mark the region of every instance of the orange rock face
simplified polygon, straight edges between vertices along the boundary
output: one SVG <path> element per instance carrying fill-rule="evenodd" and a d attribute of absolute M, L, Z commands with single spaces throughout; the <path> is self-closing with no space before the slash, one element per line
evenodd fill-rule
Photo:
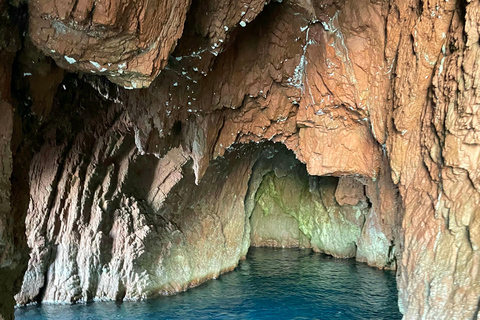
<path fill-rule="evenodd" d="M 234 267 L 252 242 L 312 246 L 335 255 L 353 257 L 379 267 L 398 266 L 399 305 L 406 319 L 473 319 L 478 316 L 480 296 L 480 251 L 479 94 L 479 1 L 352 1 L 223 1 L 203 0 L 99 2 L 88 1 L 40 0 L 28 3 L 29 28 L 15 62 L 1 63 L 6 74 L 12 73 L 12 99 L 2 96 L 2 104 L 22 122 L 17 138 L 8 124 L 2 132 L 2 221 L 8 220 L 9 196 L 17 184 L 17 191 L 28 199 L 27 236 L 32 255 L 18 302 L 23 303 L 43 298 L 52 301 L 77 301 L 100 297 L 113 299 L 147 297 L 159 291 L 177 292 Z M 262 164 L 271 142 L 283 144 L 305 165 L 314 191 L 317 176 L 338 176 L 338 185 L 318 188 L 325 212 L 353 223 L 320 224 L 311 235 L 292 219 L 296 210 L 281 208 L 290 215 L 259 216 L 257 191 L 269 179 L 278 186 L 289 185 L 286 172 Z M 347 230 L 347 226 L 355 225 L 355 247 L 320 246 L 332 239 L 318 230 Z M 13 156 L 29 164 L 29 172 L 10 159 L 11 142 L 26 147 Z M 278 238 L 271 225 L 283 225 L 288 232 Z M 24 171 L 22 178 L 11 187 L 7 177 Z M 142 270 L 150 270 L 153 277 L 135 282 Z M 21 225 L 27 209 L 20 208 L 14 217 Z M 150 241 L 159 249 L 151 253 L 142 246 Z M 51 277 L 59 267 L 69 279 Z M 346 209 L 359 207 L 358 217 Z M 272 197 L 261 200 L 270 206 Z M 0 241 L 9 238 L 0 233 Z M 53 58 L 59 69 L 45 55 Z"/>
<path fill-rule="evenodd" d="M 34 43 L 47 55 L 53 57 L 58 65 L 70 71 L 80 71 L 106 75 L 115 83 L 134 88 L 148 86 L 151 82 L 166 65 L 168 57 L 182 33 L 186 15 L 190 5 L 190 0 L 133 1 L 129 2 L 80 0 L 76 1 L 60 0 L 58 1 L 34 1 L 29 4 L 30 19 L 29 20 L 30 34 Z M 162 8 L 157 10 L 151 8 Z"/>

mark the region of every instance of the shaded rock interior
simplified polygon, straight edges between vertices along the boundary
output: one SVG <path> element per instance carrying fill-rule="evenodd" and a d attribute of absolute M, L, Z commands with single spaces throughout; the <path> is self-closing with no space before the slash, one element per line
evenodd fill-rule
<path fill-rule="evenodd" d="M 381 268 L 396 268 L 395 261 L 394 239 L 388 239 L 380 226 L 371 223 L 372 219 L 379 219 L 365 193 L 365 188 L 360 177 L 325 177 L 309 176 L 304 165 L 295 158 L 292 152 L 281 146 L 271 158 L 270 166 L 263 164 L 267 161 L 261 158 L 255 166 L 252 176 L 253 180 L 262 175 L 262 180 L 253 196 L 254 206 L 250 219 L 252 246 L 291 247 L 311 248 L 315 251 L 329 254 L 341 258 L 355 258 Z M 344 188 L 344 184 L 349 184 L 348 189 Z M 373 233 L 375 237 L 370 240 Z"/>

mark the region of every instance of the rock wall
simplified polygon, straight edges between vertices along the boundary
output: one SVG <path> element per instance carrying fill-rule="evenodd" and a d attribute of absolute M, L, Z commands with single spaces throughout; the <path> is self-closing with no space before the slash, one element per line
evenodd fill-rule
<path fill-rule="evenodd" d="M 15 55 L 21 47 L 21 31 L 18 24 L 25 20 L 19 9 L 4 1 L 0 1 L 0 134 L 0 251 L 0 319 L 13 319 L 13 309 L 15 302 L 13 295 L 20 289 L 24 272 L 27 266 L 28 258 L 28 249 L 25 237 L 25 227 L 24 222 L 27 210 L 29 194 L 28 185 L 28 176 L 24 173 L 28 171 L 30 153 L 22 142 L 23 135 L 20 121 L 14 107 L 16 102 L 10 88 L 14 66 Z"/>
<path fill-rule="evenodd" d="M 476 19 L 479 1 L 466 2 L 446 2 L 423 3 L 417 8 L 400 3 L 389 13 L 387 26 L 399 32 L 392 32 L 388 42 L 396 44 L 396 78 L 392 85 L 393 114 L 388 142 L 394 182 L 398 183 L 405 210 L 403 225 L 405 232 L 399 283 L 400 305 L 406 318 L 413 318 L 420 314 L 431 319 L 473 318 L 478 317 L 480 303 L 478 228 L 478 190 L 475 178 L 478 169 L 475 119 L 478 114 L 474 107 L 477 94 L 473 80 L 478 69 L 472 64 L 479 48 L 475 44 L 477 37 Z"/>
<path fill-rule="evenodd" d="M 237 164 L 221 162 L 212 164 L 205 176 L 211 178 L 208 182 L 195 186 L 193 172 L 184 172 L 181 167 L 187 160 L 180 148 L 172 148 L 163 159 L 138 156 L 131 136 L 125 139 L 94 142 L 94 149 L 101 150 L 109 149 L 110 163 L 105 164 L 104 159 L 80 159 L 73 157 L 73 150 L 63 155 L 64 169 L 53 186 L 58 192 L 47 215 L 30 214 L 27 220 L 27 232 L 32 253 L 22 290 L 16 297 L 18 303 L 27 303 L 32 301 L 59 302 L 89 301 L 93 299 L 137 299 L 181 291 L 232 269 L 245 254 L 248 247 L 244 245 L 245 215 L 242 201 L 247 189 L 247 181 L 242 178 L 249 175 L 252 160 L 248 157 L 242 157 Z M 43 184 L 44 188 L 49 177 L 45 176 Z M 81 174 L 92 177 L 83 180 Z"/>
<path fill-rule="evenodd" d="M 177 145 L 185 130 L 179 124 L 171 134 L 172 148 L 161 158 L 140 154 L 135 144 L 135 132 L 127 127 L 128 120 L 124 117 L 122 104 L 101 98 L 90 85 L 73 77 L 67 76 L 60 85 L 62 89 L 55 100 L 50 123 L 42 131 L 44 143 L 31 159 L 30 174 L 30 204 L 26 221 L 30 259 L 21 291 L 16 297 L 17 303 L 43 302 L 73 302 L 97 299 L 137 299 L 184 290 L 232 269 L 247 252 L 244 200 L 248 187 L 248 178 L 258 150 L 244 151 L 240 149 L 225 156 L 225 159 L 212 162 L 198 186 L 186 152 Z M 69 109 L 64 107 L 67 101 L 73 102 Z M 74 112 L 84 106 L 81 113 Z"/>
<path fill-rule="evenodd" d="M 0 245 L 12 248 L 0 261 L 1 268 L 17 268 L 13 276 L 2 271 L 0 278 L 15 281 L 23 271 L 25 258 L 23 230 L 25 220 L 31 257 L 23 288 L 16 300 L 22 303 L 35 300 L 66 301 L 144 297 L 159 291 L 177 291 L 232 268 L 247 250 L 250 238 L 249 216 L 259 221 L 259 210 L 279 206 L 275 223 L 287 225 L 298 221 L 297 244 L 329 251 L 320 233 L 316 235 L 294 214 L 281 215 L 297 204 L 277 202 L 279 187 L 293 183 L 298 193 L 310 198 L 316 188 L 328 214 L 335 212 L 354 226 L 357 259 L 382 267 L 394 259 L 398 268 L 399 305 L 406 319 L 473 319 L 478 316 L 480 301 L 480 225 L 478 176 L 477 73 L 479 1 L 363 0 L 248 2 L 202 0 L 154 2 L 163 9 L 148 13 L 146 1 L 129 1 L 117 6 L 107 1 L 86 2 L 57 0 L 53 4 L 40 0 L 24 4 L 2 2 L 2 30 L 19 30 L 17 45 L 2 44 L 2 108 L 6 131 L 2 131 Z M 336 188 L 326 182 L 333 178 L 314 178 L 306 185 L 275 172 L 270 165 L 256 162 L 266 141 L 285 144 L 306 167 L 309 176 L 333 176 L 339 178 Z M 347 211 L 368 202 L 361 214 L 365 220 L 361 228 Z M 12 300 L 0 308 L 6 318 L 11 317 Z M 232 229 L 231 238 L 222 237 L 224 225 Z M 144 249 L 145 243 L 155 243 L 155 252 Z M 354 249 L 349 244 L 342 255 L 351 256 Z M 7 296 L 19 288 L 9 282 Z M 257 142 L 259 149 L 239 146 Z M 205 240 L 211 229 L 213 239 Z"/>

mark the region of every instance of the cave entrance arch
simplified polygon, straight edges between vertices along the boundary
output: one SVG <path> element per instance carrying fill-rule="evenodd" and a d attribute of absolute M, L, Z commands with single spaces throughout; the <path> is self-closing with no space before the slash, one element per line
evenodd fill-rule
<path fill-rule="evenodd" d="M 360 176 L 309 176 L 305 165 L 296 159 L 295 155 L 282 144 L 266 144 L 252 171 L 249 189 L 246 199 L 246 213 L 250 222 L 250 246 L 255 247 L 289 247 L 308 248 L 340 258 L 353 258 L 380 268 L 395 269 L 396 264 L 394 240 L 392 231 L 393 225 L 386 224 L 376 206 L 372 202 L 378 201 L 370 194 L 372 185 L 368 185 L 367 180 Z"/>
<path fill-rule="evenodd" d="M 180 147 L 170 149 L 163 158 L 135 153 L 135 140 L 131 137 L 122 141 L 121 147 L 112 150 L 111 161 L 100 163 L 94 157 L 71 164 L 66 172 L 76 172 L 78 166 L 91 167 L 94 172 L 80 184 L 65 191 L 61 179 L 55 180 L 52 189 L 64 190 L 66 197 L 57 197 L 58 205 L 54 205 L 47 215 L 41 215 L 47 225 L 43 229 L 27 229 L 28 237 L 34 239 L 29 267 L 25 275 L 25 281 L 21 291 L 16 297 L 19 304 L 33 302 L 75 302 L 79 301 L 137 299 L 182 291 L 235 268 L 251 246 L 303 247 L 343 258 L 352 258 L 382 268 L 395 268 L 394 228 L 399 225 L 395 218 L 395 210 L 386 211 L 379 197 L 383 198 L 381 180 L 373 181 L 360 177 L 325 177 L 309 176 L 305 167 L 285 145 L 265 142 L 233 145 L 224 155 L 212 161 L 198 185 L 191 161 Z M 76 200 L 79 193 L 76 188 L 89 191 L 83 193 L 82 206 L 63 206 L 63 199 Z M 34 208 L 44 205 L 43 189 L 30 191 L 39 202 Z M 30 210 L 28 220 L 34 222 L 38 210 Z M 36 157 L 41 164 L 48 157 Z M 64 173 L 66 183 L 73 176 Z"/>

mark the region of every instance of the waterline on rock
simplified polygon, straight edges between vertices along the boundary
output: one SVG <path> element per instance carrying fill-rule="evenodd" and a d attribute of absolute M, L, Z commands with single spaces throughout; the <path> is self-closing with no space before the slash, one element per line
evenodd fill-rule
<path fill-rule="evenodd" d="M 173 296 L 166 296 L 146 301 L 117 303 L 113 302 L 97 302 L 88 304 L 66 305 L 41 305 L 18 308 L 15 313 L 16 319 L 24 320 L 63 319 L 69 320 L 102 319 L 296 319 L 401 319 L 397 304 L 397 293 L 394 272 L 375 269 L 351 259 L 347 260 L 337 259 L 308 250 L 290 249 L 251 248 L 246 260 L 240 262 L 235 271 L 222 275 L 216 280 L 209 281 L 197 287 Z"/>

